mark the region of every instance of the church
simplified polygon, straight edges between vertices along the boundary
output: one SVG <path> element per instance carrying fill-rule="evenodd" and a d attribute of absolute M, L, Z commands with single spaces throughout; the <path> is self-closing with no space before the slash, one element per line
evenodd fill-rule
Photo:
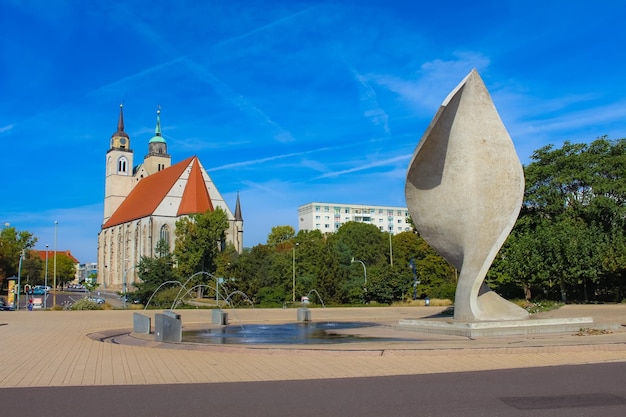
<path fill-rule="evenodd" d="M 148 152 L 136 167 L 129 135 L 124 131 L 123 108 L 121 104 L 117 130 L 112 136 L 106 156 L 104 212 L 102 227 L 98 237 L 98 268 L 97 281 L 103 289 L 120 289 L 124 291 L 137 279 L 136 267 L 142 256 L 155 257 L 158 240 L 165 240 L 173 253 L 175 242 L 175 223 L 183 217 L 214 210 L 219 207 L 227 214 L 229 226 L 222 245 L 232 244 L 240 254 L 243 249 L 243 221 L 238 195 L 234 214 L 230 209 L 198 158 L 193 156 L 172 165 L 166 141 L 161 132 L 160 121 L 160 109 L 157 113 L 155 135 L 148 142 Z"/>

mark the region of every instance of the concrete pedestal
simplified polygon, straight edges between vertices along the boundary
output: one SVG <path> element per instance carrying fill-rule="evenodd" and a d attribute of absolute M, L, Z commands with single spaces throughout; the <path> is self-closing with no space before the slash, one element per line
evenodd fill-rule
<path fill-rule="evenodd" d="M 305 308 L 298 308 L 297 311 L 297 321 L 311 321 L 311 312 L 309 309 Z"/>
<path fill-rule="evenodd" d="M 228 313 L 225 312 L 221 310 L 214 309 L 213 311 L 212 309 L 212 323 L 214 324 L 223 325 L 227 325 L 228 323 Z"/>
<path fill-rule="evenodd" d="M 399 328 L 403 330 L 410 330 L 419 332 L 460 336 L 464 336 L 472 338 L 481 337 L 522 335 L 570 332 L 593 326 L 593 317 L 577 317 L 575 318 L 535 319 L 524 320 L 469 322 L 453 320 L 405 319 L 399 320 Z"/>
<path fill-rule="evenodd" d="M 163 314 L 155 314 L 155 341 L 160 342 L 182 342 L 182 324 L 180 315 L 169 311 L 164 311 Z"/>
<path fill-rule="evenodd" d="M 133 333 L 144 333 L 149 334 L 151 330 L 151 318 L 144 315 L 137 313 L 133 313 Z"/>

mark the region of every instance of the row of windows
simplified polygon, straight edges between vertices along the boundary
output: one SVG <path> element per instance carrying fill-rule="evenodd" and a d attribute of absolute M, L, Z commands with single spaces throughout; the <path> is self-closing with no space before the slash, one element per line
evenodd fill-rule
<path fill-rule="evenodd" d="M 397 232 L 408 231 L 412 229 L 408 227 L 397 226 L 399 227 L 396 227 Z M 390 233 L 394 231 L 393 225 L 388 225 L 387 229 Z M 316 222 L 315 227 L 318 230 L 322 230 L 321 224 Z M 324 229 L 330 229 L 330 224 L 324 224 L 323 230 Z M 337 224 L 333 225 L 335 226 L 335 230 L 340 229 L 338 228 L 342 225 L 337 223 Z M 380 231 L 384 231 L 384 230 L 383 226 L 379 226 Z"/>
<path fill-rule="evenodd" d="M 129 167 L 129 163 L 127 159 L 127 158 L 122 156 L 118 159 L 117 164 L 117 173 L 120 174 L 128 174 Z M 157 171 L 160 171 L 166 168 L 165 164 L 163 164 L 159 163 L 158 165 L 157 163 Z"/>
<path fill-rule="evenodd" d="M 394 216 L 394 210 L 380 208 L 378 209 L 372 208 L 366 209 L 368 208 L 360 209 L 362 208 L 340 207 L 333 207 L 335 215 L 339 214 L 342 212 L 345 214 L 349 214 L 352 212 L 356 214 L 363 214 L 367 213 L 372 214 L 385 214 L 385 213 L 389 216 Z M 395 215 L 408 217 L 409 215 L 408 210 L 395 210 Z M 322 211 L 322 206 L 315 206 L 313 211 L 318 212 Z M 330 212 L 330 206 L 323 206 L 323 212 Z"/>
<path fill-rule="evenodd" d="M 353 221 L 366 222 L 374 222 L 377 220 L 370 217 L 363 217 L 355 216 Z M 404 219 L 400 219 L 396 219 L 398 224 L 404 223 Z M 387 220 L 390 223 L 394 222 L 393 221 L 393 217 L 388 217 Z M 379 223 L 383 223 L 385 219 L 381 218 L 377 218 Z M 353 220 L 349 217 L 347 217 L 343 220 L 346 222 Z M 321 216 L 317 215 L 316 214 L 315 219 L 316 220 L 321 220 Z M 329 219 L 330 221 L 330 216 L 324 216 L 324 220 L 328 221 Z M 340 221 L 339 217 L 335 216 L 335 222 Z"/>

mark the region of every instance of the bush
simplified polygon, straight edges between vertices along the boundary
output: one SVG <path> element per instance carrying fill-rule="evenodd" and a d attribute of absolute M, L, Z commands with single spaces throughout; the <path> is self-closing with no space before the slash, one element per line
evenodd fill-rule
<path fill-rule="evenodd" d="M 96 303 L 85 298 L 74 302 L 74 303 L 71 307 L 72 310 L 102 310 L 103 306 Z"/>
<path fill-rule="evenodd" d="M 258 291 L 256 299 L 259 305 L 266 306 L 277 306 L 282 305 L 287 298 L 286 294 L 281 289 L 272 287 L 263 287 Z"/>

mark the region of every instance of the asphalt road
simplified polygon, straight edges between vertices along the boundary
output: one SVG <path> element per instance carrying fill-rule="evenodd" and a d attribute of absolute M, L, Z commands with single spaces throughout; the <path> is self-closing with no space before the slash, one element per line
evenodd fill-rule
<path fill-rule="evenodd" d="M 65 290 L 63 291 L 57 291 L 56 296 L 56 305 L 62 305 L 66 302 L 72 304 L 76 301 L 84 298 L 89 295 L 104 298 L 109 303 L 117 307 L 121 306 L 120 296 L 112 292 L 101 292 L 95 291 L 90 294 L 88 292 L 77 290 Z M 28 301 L 28 296 L 24 294 L 20 294 L 20 309 L 27 309 Z M 48 309 L 52 308 L 54 296 L 52 292 L 47 295 L 47 299 L 46 301 Z M 43 298 L 43 295 L 33 295 L 34 298 Z"/>
<path fill-rule="evenodd" d="M 70 416 L 129 416 L 136 417 L 253 416 L 257 417 L 296 416 L 302 417 L 313 416 L 371 417 L 390 416 L 549 416 L 559 417 L 596 416 L 626 416 L 626 362 L 573 366 L 549 367 L 477 372 L 365 378 L 238 383 L 159 385 L 107 386 L 28 388 L 0 388 L 0 415 L 63 417 Z"/>

